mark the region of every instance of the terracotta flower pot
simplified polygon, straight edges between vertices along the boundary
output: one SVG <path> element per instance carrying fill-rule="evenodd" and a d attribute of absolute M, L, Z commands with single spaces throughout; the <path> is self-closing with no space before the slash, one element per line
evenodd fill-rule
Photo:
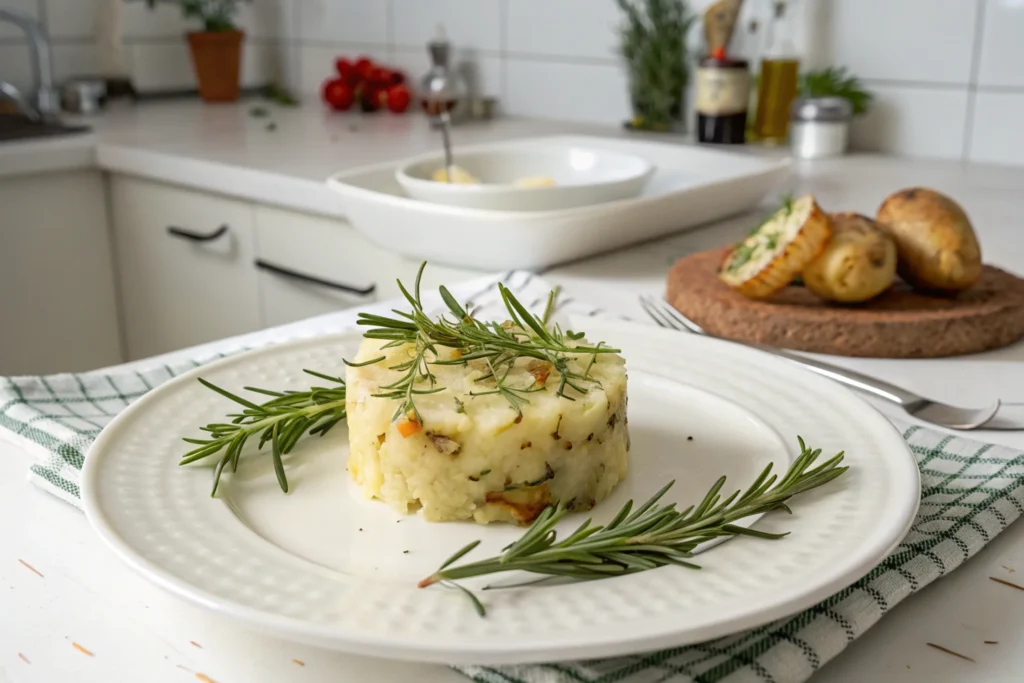
<path fill-rule="evenodd" d="M 245 36 L 243 31 L 217 31 L 215 32 L 190 32 L 188 38 L 193 64 L 201 97 L 205 102 L 225 102 L 237 100 L 239 96 L 240 84 L 240 69 L 242 42 Z"/>

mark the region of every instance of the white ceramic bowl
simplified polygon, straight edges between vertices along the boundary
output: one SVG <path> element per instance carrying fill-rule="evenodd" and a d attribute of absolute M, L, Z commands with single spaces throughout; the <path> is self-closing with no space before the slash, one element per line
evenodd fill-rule
<path fill-rule="evenodd" d="M 401 165 L 395 172 L 396 179 L 410 197 L 422 201 L 466 208 L 508 211 L 543 211 L 573 208 L 638 197 L 654 170 L 654 166 L 642 157 L 617 151 L 564 144 L 541 145 L 526 143 L 512 147 L 507 144 L 455 153 L 455 164 L 480 180 L 481 184 L 472 185 L 438 182 L 431 179 L 433 173 L 444 166 L 444 155 L 439 153 L 417 157 Z M 521 187 L 512 184 L 521 178 L 547 176 L 555 181 L 555 186 Z"/>

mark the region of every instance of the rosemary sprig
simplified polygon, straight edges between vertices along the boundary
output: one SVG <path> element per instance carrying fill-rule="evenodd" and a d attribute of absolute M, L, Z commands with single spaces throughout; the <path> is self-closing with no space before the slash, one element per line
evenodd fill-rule
<path fill-rule="evenodd" d="M 457 587 L 472 598 L 475 607 L 482 617 L 485 612 L 479 600 L 455 580 L 508 571 L 517 571 L 587 580 L 634 573 L 668 565 L 699 569 L 690 559 L 697 545 L 719 537 L 743 535 L 766 539 L 779 539 L 786 535 L 767 533 L 736 526 L 737 520 L 775 510 L 790 511 L 786 504 L 793 496 L 823 485 L 842 475 L 848 468 L 841 465 L 843 452 L 812 468 L 822 450 L 810 450 L 798 436 L 801 453 L 783 477 L 777 478 L 770 463 L 745 491 L 736 491 L 723 499 L 722 492 L 727 479 L 723 476 L 715 483 L 698 505 L 677 511 L 674 503 L 658 505 L 659 501 L 675 482 L 670 482 L 633 512 L 630 500 L 606 526 L 592 526 L 590 518 L 560 542 L 554 527 L 569 513 L 563 504 L 545 509 L 519 540 L 506 547 L 499 556 L 455 567 L 451 566 L 479 544 L 477 540 L 456 552 L 435 573 L 419 582 L 421 588 L 439 583 L 448 587 Z"/>
<path fill-rule="evenodd" d="M 484 322 L 473 317 L 444 286 L 438 288 L 449 313 L 432 320 L 424 311 L 420 291 L 424 262 L 418 272 L 412 294 L 400 281 L 399 288 L 411 307 L 411 312 L 394 311 L 396 318 L 360 312 L 357 324 L 369 327 L 363 335 L 367 338 L 385 340 L 382 350 L 411 343 L 414 349 L 411 359 L 388 368 L 401 372 L 401 376 L 375 396 L 399 401 L 392 419 L 408 418 L 423 422 L 415 404 L 415 396 L 444 390 L 430 371 L 430 365 L 464 364 L 474 360 L 484 361 L 489 371 L 480 381 L 493 380 L 496 387 L 474 395 L 498 394 L 507 400 L 511 408 L 521 415 L 521 407 L 528 399 L 523 395 L 543 389 L 533 385 L 514 387 L 508 384 L 509 373 L 518 360 L 528 358 L 547 362 L 559 373 L 558 396 L 575 401 L 568 389 L 585 395 L 588 385 L 597 383 L 587 374 L 574 371 L 569 364 L 574 356 L 619 353 L 618 349 L 603 346 L 583 346 L 574 344 L 583 337 L 583 333 L 563 332 L 558 325 L 549 328 L 546 322 L 554 308 L 556 292 L 550 295 L 544 317 L 539 318 L 531 314 L 507 287 L 499 283 L 499 290 L 511 323 Z M 440 360 L 438 347 L 458 350 L 457 359 Z M 381 361 L 382 357 L 362 364 L 370 364 Z"/>
<path fill-rule="evenodd" d="M 203 385 L 242 406 L 242 412 L 228 415 L 232 419 L 230 423 L 211 423 L 199 429 L 209 433 L 209 439 L 184 438 L 186 442 L 198 446 L 183 456 L 179 464 L 184 465 L 218 454 L 220 458 L 215 468 L 211 495 L 215 497 L 223 470 L 230 465 L 232 473 L 237 470 L 242 449 L 250 437 L 259 434 L 259 450 L 269 441 L 275 472 L 280 486 L 287 494 L 288 486 L 282 456 L 290 452 L 305 433 L 322 436 L 346 416 L 345 402 L 346 390 L 344 379 L 306 370 L 307 374 L 339 385 L 328 387 L 313 387 L 306 391 L 274 391 L 251 387 L 245 390 L 272 397 L 269 401 L 257 404 L 200 378 Z"/>
<path fill-rule="evenodd" d="M 411 358 L 388 368 L 402 373 L 398 379 L 374 396 L 395 399 L 399 403 L 392 419 L 408 418 L 423 423 L 414 402 L 416 396 L 443 391 L 429 366 L 483 360 L 491 372 L 478 381 L 493 379 L 496 387 L 472 395 L 499 394 L 520 414 L 529 394 L 545 390 L 542 382 L 523 387 L 509 386 L 507 379 L 517 359 L 528 357 L 548 361 L 561 374 L 557 394 L 571 400 L 567 387 L 586 394 L 588 384 L 599 384 L 589 374 L 598 354 L 619 352 L 600 343 L 595 348 L 573 344 L 584 335 L 546 326 L 557 300 L 558 288 L 550 293 L 544 315 L 539 319 L 529 313 L 508 289 L 499 284 L 501 295 L 511 318 L 512 324 L 484 323 L 476 319 L 460 305 L 444 286 L 439 291 L 454 319 L 430 319 L 424 312 L 420 291 L 424 262 L 418 271 L 412 295 L 399 280 L 398 286 L 413 308 L 410 313 L 395 311 L 397 318 L 360 313 L 358 324 L 370 327 L 363 337 L 388 340 L 383 349 L 410 343 L 416 350 Z M 322 435 L 345 417 L 345 383 L 342 379 L 306 369 L 308 374 L 340 385 L 327 388 L 317 386 L 301 392 L 281 392 L 249 387 L 245 390 L 273 397 L 260 405 L 199 378 L 203 385 L 242 406 L 242 412 L 229 415 L 231 423 L 213 423 L 200 428 L 210 434 L 206 439 L 187 438 L 183 441 L 198 446 L 181 457 L 182 466 L 220 453 L 211 494 L 215 496 L 223 470 L 228 466 L 236 472 L 242 449 L 250 436 L 260 433 L 259 449 L 270 443 L 274 467 L 282 491 L 289 491 L 282 456 L 290 452 L 304 434 Z M 572 370 L 568 364 L 573 354 L 591 354 L 591 360 L 583 375 Z M 459 350 L 460 358 L 450 361 L 438 360 L 438 346 Z M 357 367 L 383 362 L 385 355 L 361 362 L 343 361 L 346 365 Z M 456 399 L 460 413 L 465 407 Z"/>

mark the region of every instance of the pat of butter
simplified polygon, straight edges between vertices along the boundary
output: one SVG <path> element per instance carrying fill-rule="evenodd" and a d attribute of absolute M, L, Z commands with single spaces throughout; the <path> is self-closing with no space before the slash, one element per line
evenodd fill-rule
<path fill-rule="evenodd" d="M 523 188 L 542 187 L 552 187 L 556 186 L 556 182 L 552 177 L 546 176 L 537 176 L 533 177 L 527 177 L 519 179 L 514 182 L 514 186 Z"/>
<path fill-rule="evenodd" d="M 457 184 L 480 184 L 480 181 L 463 168 L 453 165 L 452 168 L 452 183 Z M 434 171 L 432 175 L 432 180 L 439 182 L 448 182 L 448 176 L 447 169 L 442 167 Z"/>

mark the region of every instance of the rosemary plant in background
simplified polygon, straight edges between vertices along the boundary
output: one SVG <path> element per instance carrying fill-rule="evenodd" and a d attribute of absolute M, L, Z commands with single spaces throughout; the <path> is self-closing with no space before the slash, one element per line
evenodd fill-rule
<path fill-rule="evenodd" d="M 683 96 L 689 80 L 690 66 L 687 59 L 686 36 L 696 17 L 689 9 L 685 0 L 616 0 L 624 15 L 624 21 L 620 29 L 620 51 L 626 62 L 629 80 L 630 95 L 634 117 L 630 125 L 636 128 L 664 131 L 683 127 Z"/>
<path fill-rule="evenodd" d="M 659 501 L 675 482 L 671 482 L 633 512 L 631 500 L 605 526 L 592 526 L 590 518 L 560 541 L 554 528 L 569 513 L 563 505 L 545 509 L 519 540 L 506 547 L 499 556 L 458 566 L 451 566 L 480 544 L 477 540 L 456 552 L 433 574 L 417 584 L 422 588 L 437 584 L 460 590 L 469 597 L 480 616 L 486 615 L 483 605 L 471 591 L 454 582 L 459 579 L 511 571 L 522 571 L 550 576 L 589 580 L 634 573 L 669 565 L 700 569 L 690 561 L 696 546 L 716 538 L 743 535 L 774 540 L 787 535 L 762 532 L 734 525 L 740 519 L 776 510 L 790 511 L 787 504 L 792 497 L 825 484 L 842 475 L 848 468 L 840 465 L 844 456 L 842 452 L 813 468 L 821 449 L 810 450 L 798 436 L 801 454 L 781 478 L 774 474 L 770 463 L 745 491 L 736 491 L 722 499 L 726 478 L 721 476 L 699 504 L 678 511 L 674 503 L 659 505 Z"/>
<path fill-rule="evenodd" d="M 845 67 L 829 67 L 821 70 L 805 72 L 800 78 L 799 88 L 801 97 L 840 97 L 846 99 L 850 102 L 854 115 L 859 115 L 867 112 L 871 104 L 873 97 L 863 86 L 860 80 L 855 76 L 849 73 Z"/>

